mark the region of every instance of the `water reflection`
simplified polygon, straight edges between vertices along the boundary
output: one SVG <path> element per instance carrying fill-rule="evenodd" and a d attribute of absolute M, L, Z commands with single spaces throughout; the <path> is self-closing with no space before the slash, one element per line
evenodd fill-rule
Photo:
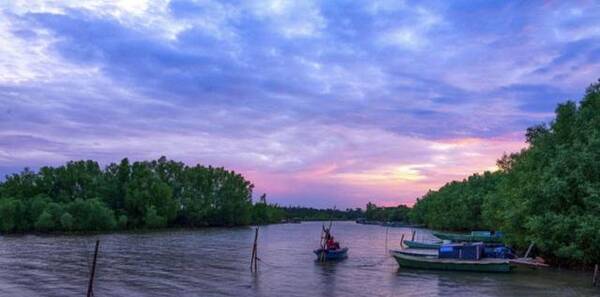
<path fill-rule="evenodd" d="M 342 245 L 350 248 L 348 258 L 339 262 L 317 262 L 312 250 L 319 246 L 321 223 L 309 223 L 265 226 L 260 229 L 258 252 L 260 259 L 258 273 L 250 273 L 249 266 L 254 231 L 250 228 L 184 230 L 135 234 L 111 234 L 96 236 L 7 236 L 0 238 L 0 296 L 81 296 L 85 294 L 95 238 L 102 240 L 95 287 L 95 296 L 342 296 L 598 296 L 599 291 L 590 287 L 588 274 L 556 271 L 520 271 L 509 274 L 458 273 L 399 269 L 397 264 L 387 253 L 385 246 L 386 229 L 379 226 L 356 225 L 350 222 L 334 223 L 333 232 Z M 390 228 L 388 232 L 388 248 L 398 247 L 401 236 L 410 237 L 410 229 Z M 431 235 L 425 230 L 417 233 L 417 238 L 429 239 Z"/>

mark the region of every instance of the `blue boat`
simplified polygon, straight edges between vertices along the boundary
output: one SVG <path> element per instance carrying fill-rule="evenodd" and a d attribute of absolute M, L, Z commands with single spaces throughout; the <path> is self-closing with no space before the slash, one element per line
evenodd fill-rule
<path fill-rule="evenodd" d="M 320 257 L 324 257 L 323 260 L 328 261 L 341 260 L 347 258 L 348 247 L 338 249 L 334 250 L 330 249 L 329 250 L 325 249 L 325 250 L 320 248 L 313 251 L 317 256 L 318 259 L 323 259 Z"/>

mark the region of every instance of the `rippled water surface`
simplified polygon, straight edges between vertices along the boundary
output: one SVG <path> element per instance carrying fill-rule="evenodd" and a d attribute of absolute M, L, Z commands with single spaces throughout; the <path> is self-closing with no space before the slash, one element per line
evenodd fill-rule
<path fill-rule="evenodd" d="M 508 274 L 457 273 L 434 271 L 399 269 L 395 261 L 386 252 L 386 227 L 361 225 L 350 222 L 335 222 L 332 233 L 346 246 L 350 248 L 348 259 L 337 263 L 317 263 L 311 249 L 318 248 L 321 223 L 311 222 L 299 224 L 273 225 L 261 227 L 259 237 L 259 273 L 253 274 L 248 270 L 254 231 L 250 228 L 223 228 L 131 234 L 127 233 L 92 236 L 0 236 L 0 296 L 85 296 L 96 238 L 101 240 L 95 283 L 95 296 L 314 296 L 579 296 L 600 296 L 600 289 L 591 288 L 591 274 L 554 270 L 546 271 L 518 270 Z M 388 228 L 388 248 L 397 248 L 402 235 L 409 236 L 411 230 L 403 228 Z M 432 236 L 425 230 L 419 230 L 417 239 L 427 239 Z"/>

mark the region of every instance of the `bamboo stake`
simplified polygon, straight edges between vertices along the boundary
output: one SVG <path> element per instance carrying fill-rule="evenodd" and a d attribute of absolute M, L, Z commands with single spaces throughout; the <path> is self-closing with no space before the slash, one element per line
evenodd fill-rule
<path fill-rule="evenodd" d="M 252 253 L 251 260 L 250 268 L 251 272 L 256 272 L 257 270 L 257 258 L 258 260 L 257 253 L 257 243 L 259 227 L 257 225 L 257 227 L 255 230 L 255 235 L 254 240 Z"/>
<path fill-rule="evenodd" d="M 93 261 L 92 268 L 89 281 L 87 293 L 87 297 L 89 297 L 93 296 L 93 283 L 95 275 L 96 262 L 98 253 L 99 245 L 99 240 L 96 241 L 94 256 Z"/>
<path fill-rule="evenodd" d="M 323 262 L 326 260 L 325 257 L 325 252 L 326 254 L 325 247 L 326 247 L 327 235 L 331 235 L 330 232 L 332 227 L 333 221 L 333 219 L 331 218 L 329 223 L 329 227 L 327 228 L 325 228 L 324 223 L 322 227 L 323 229 L 321 239 L 321 248 L 320 261 Z M 335 205 L 333 209 L 335 210 Z"/>
<path fill-rule="evenodd" d="M 414 241 L 415 239 L 416 230 L 413 229 L 412 232 L 412 236 L 411 241 Z"/>
<path fill-rule="evenodd" d="M 595 266 L 593 278 L 593 282 L 592 283 L 594 287 L 598 285 L 598 278 L 599 268 L 597 263 Z"/>
<path fill-rule="evenodd" d="M 325 228 L 324 224 L 322 225 L 321 240 L 321 252 L 319 256 L 319 260 L 320 262 L 324 262 L 325 258 L 325 249 L 326 243 L 327 231 Z"/>

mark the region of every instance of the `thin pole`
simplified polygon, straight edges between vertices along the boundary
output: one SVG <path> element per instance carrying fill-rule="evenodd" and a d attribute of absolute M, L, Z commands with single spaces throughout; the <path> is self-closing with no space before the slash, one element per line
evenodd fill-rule
<path fill-rule="evenodd" d="M 415 239 L 416 230 L 412 230 L 412 236 L 411 241 L 414 241 Z"/>
<path fill-rule="evenodd" d="M 325 227 L 323 223 L 323 227 L 321 239 L 321 250 L 320 259 L 319 257 L 320 262 L 324 262 L 325 260 L 325 256 L 326 250 L 325 250 L 327 242 L 327 236 L 331 227 L 331 222 L 330 225 L 329 229 L 325 229 Z"/>
<path fill-rule="evenodd" d="M 527 258 L 529 255 L 534 245 L 534 241 L 533 243 L 532 241 L 528 248 L 524 257 L 525 258 Z"/>
<path fill-rule="evenodd" d="M 98 253 L 99 245 L 99 240 L 96 241 L 94 256 L 93 260 L 92 269 L 90 276 L 87 293 L 87 297 L 91 297 L 93 294 L 93 282 L 95 275 L 95 270 L 97 257 Z"/>
<path fill-rule="evenodd" d="M 327 235 L 331 236 L 331 228 L 333 225 L 333 217 L 330 217 L 329 220 L 329 226 L 326 230 L 325 228 L 325 224 L 323 224 L 323 236 L 321 236 L 322 241 L 321 248 L 321 254 L 319 258 L 319 259 L 321 262 L 325 262 L 325 248 L 327 245 Z M 334 205 L 333 210 L 335 213 L 335 207 Z"/>
<path fill-rule="evenodd" d="M 259 227 L 257 225 L 257 228 L 255 230 L 255 235 L 254 239 L 253 248 L 252 252 L 250 269 L 252 272 L 256 272 L 257 270 L 257 243 Z"/>

